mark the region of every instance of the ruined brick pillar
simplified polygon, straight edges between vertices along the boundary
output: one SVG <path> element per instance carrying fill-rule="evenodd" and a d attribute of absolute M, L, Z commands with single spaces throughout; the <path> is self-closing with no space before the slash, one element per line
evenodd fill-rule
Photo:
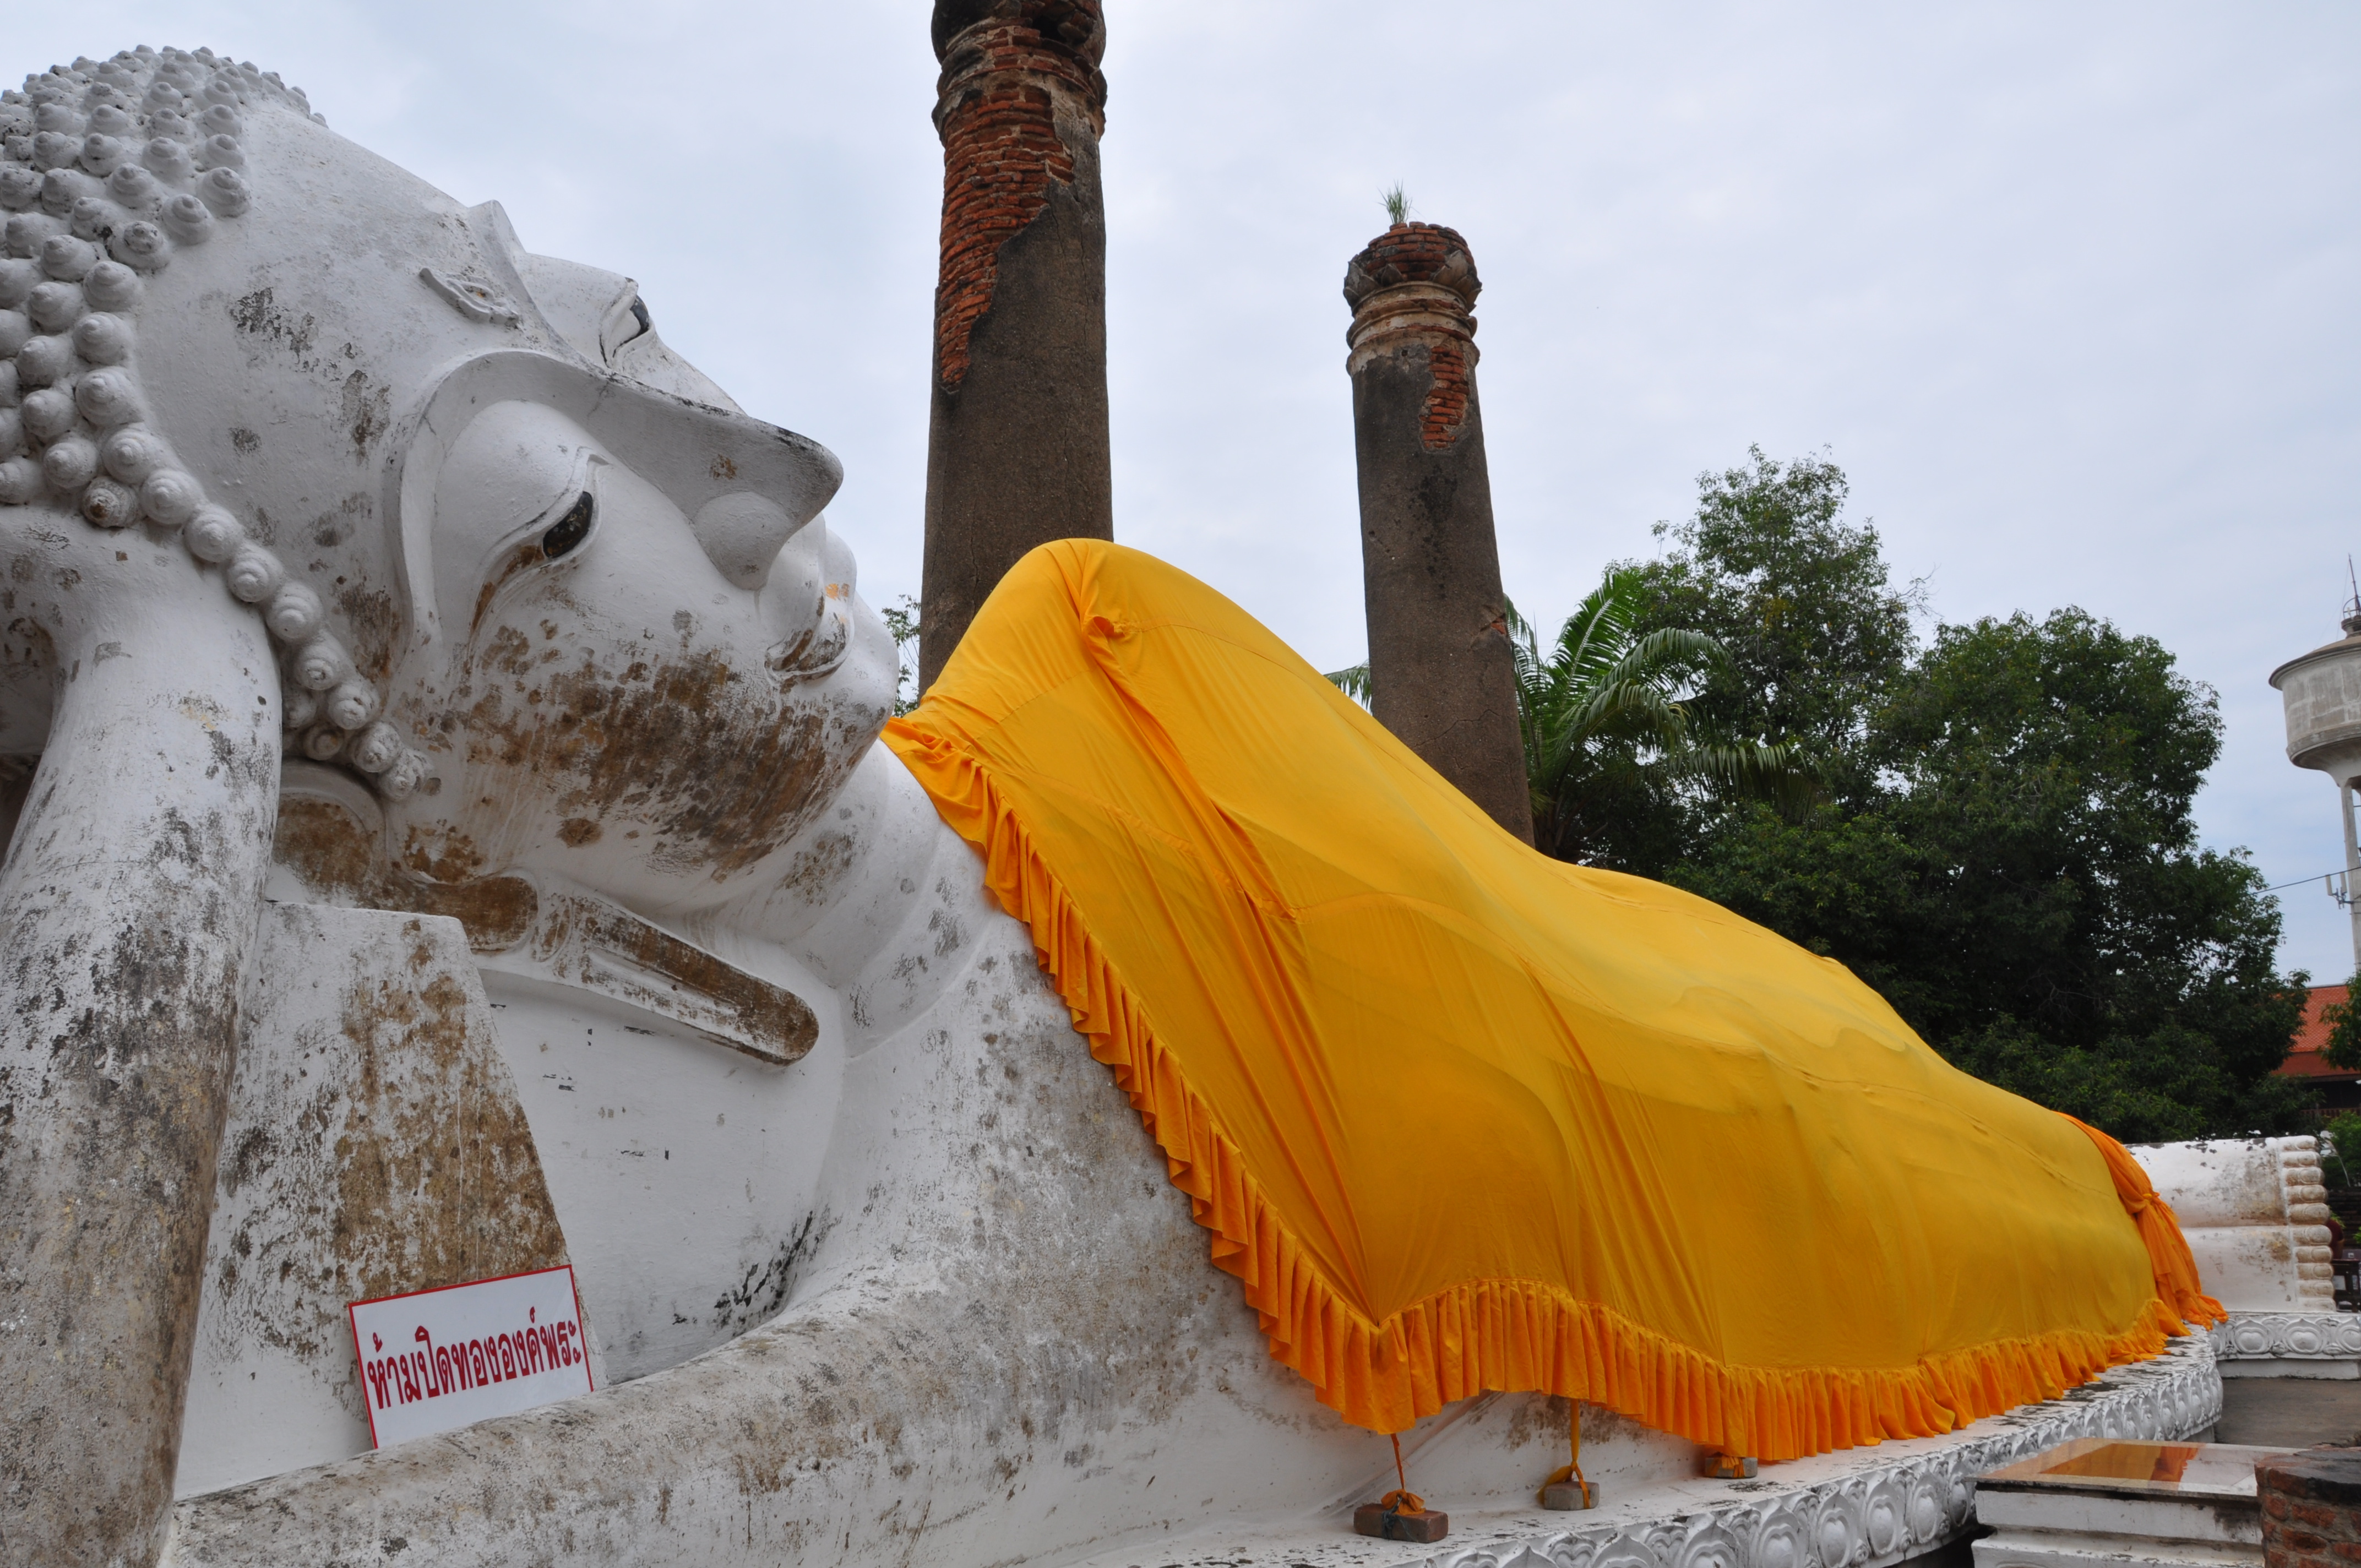
<path fill-rule="evenodd" d="M 2267 1456 L 2256 1462 L 2263 1552 L 2267 1568 L 2345 1568 L 2361 1560 L 2361 1452 L 2348 1449 L 2321 1449 Z"/>
<path fill-rule="evenodd" d="M 1476 378 L 1475 319 L 1468 313 L 1481 285 L 1465 240 L 1453 229 L 1414 222 L 1396 224 L 1351 260 L 1344 289 L 1355 314 L 1349 330 L 1372 710 L 1381 723 L 1511 833 L 1532 842 L 1532 815 L 1518 726 L 1513 657 L 1507 629 Z"/>
<path fill-rule="evenodd" d="M 1113 537 L 1104 317 L 1104 227 L 1098 151 L 1105 98 L 1102 0 L 935 0 L 931 38 L 942 66 L 935 119 L 946 155 L 928 456 L 920 657 L 922 686 L 931 684 L 987 595 L 1016 559 L 1040 543 L 1069 537 Z"/>

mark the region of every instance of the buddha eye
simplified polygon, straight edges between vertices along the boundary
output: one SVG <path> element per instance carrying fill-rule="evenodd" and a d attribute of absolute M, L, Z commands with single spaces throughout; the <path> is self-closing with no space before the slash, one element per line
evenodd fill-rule
<path fill-rule="evenodd" d="M 600 328 L 600 350 L 609 364 L 613 364 L 617 354 L 631 343 L 653 332 L 652 317 L 642 300 L 635 293 L 627 300 L 618 300 L 608 311 Z"/>
<path fill-rule="evenodd" d="M 544 558 L 554 560 L 569 553 L 581 543 L 590 530 L 595 515 L 594 497 L 588 492 L 583 492 L 560 520 L 551 526 L 542 536 L 541 544 Z"/>

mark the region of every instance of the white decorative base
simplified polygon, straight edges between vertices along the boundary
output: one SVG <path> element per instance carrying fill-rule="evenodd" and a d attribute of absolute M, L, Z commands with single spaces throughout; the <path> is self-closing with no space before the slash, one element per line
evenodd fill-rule
<path fill-rule="evenodd" d="M 2361 1314 L 2333 1311 L 2309 1312 L 2235 1312 L 2210 1332 L 2224 1377 L 2297 1377 L 2335 1379 L 2361 1379 Z"/>
<path fill-rule="evenodd" d="M 1943 1437 L 1896 1441 L 1871 1448 L 1763 1466 L 1756 1480 L 1671 1482 L 1620 1499 L 1609 1495 L 1575 1528 L 1531 1505 L 1505 1511 L 1450 1506 L 1452 1535 L 1443 1545 L 1424 1549 L 1350 1535 L 1349 1505 L 1311 1520 L 1216 1525 L 1150 1546 L 1137 1541 L 1077 1568 L 1127 1568 L 1142 1563 L 1224 1564 L 1225 1568 L 1892 1568 L 1957 1540 L 1972 1526 L 1974 1479 L 1984 1473 L 2081 1436 L 2180 1440 L 2210 1429 L 2221 1414 L 2221 1385 L 2210 1340 L 2191 1334 L 2156 1361 L 2123 1365 L 2059 1399 L 2004 1412 Z M 2250 1561 L 2231 1556 L 2217 1562 L 2191 1557 L 2192 1568 L 2253 1568 Z M 2026 1568 L 2097 1568 L 2096 1563 L 2035 1563 Z"/>

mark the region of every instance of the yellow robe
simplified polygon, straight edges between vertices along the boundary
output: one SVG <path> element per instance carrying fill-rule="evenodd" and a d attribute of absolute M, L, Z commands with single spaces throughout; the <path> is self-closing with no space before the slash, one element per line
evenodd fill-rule
<path fill-rule="evenodd" d="M 1034 551 L 1002 582 L 920 707 L 885 733 L 950 825 L 983 853 L 989 887 L 1032 936 L 1092 1054 L 1113 1068 L 1284 1362 L 1352 1422 L 1389 1431 L 1482 1389 L 1535 1389 L 1601 1402 L 1659 1429 L 1767 1460 L 1934 1431 L 2068 1387 L 2212 1314 L 2169 1217 L 2128 1158 L 2101 1135 L 1951 1069 L 1850 972 L 1709 903 L 1653 882 L 1552 861 L 1510 838 L 1240 608 L 1140 552 L 1075 540 Z"/>

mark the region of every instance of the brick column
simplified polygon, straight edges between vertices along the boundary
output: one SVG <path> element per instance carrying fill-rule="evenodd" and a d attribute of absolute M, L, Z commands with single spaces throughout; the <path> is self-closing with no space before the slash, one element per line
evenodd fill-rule
<path fill-rule="evenodd" d="M 2329 1449 L 2271 1456 L 2257 1462 L 2256 1469 L 2267 1568 L 2349 1568 L 2361 1560 L 2361 1449 Z"/>
<path fill-rule="evenodd" d="M 935 0 L 931 38 L 942 65 L 935 119 L 946 156 L 928 457 L 920 658 L 922 685 L 931 684 L 983 600 L 1016 560 L 1039 543 L 1068 537 L 1113 537 L 1104 321 L 1104 227 L 1098 151 L 1105 94 L 1101 0 Z"/>
<path fill-rule="evenodd" d="M 1476 378 L 1473 303 L 1481 286 L 1465 240 L 1452 228 L 1403 222 L 1371 242 L 1348 266 L 1344 294 L 1354 311 L 1347 367 L 1352 379 L 1373 712 L 1379 721 L 1511 833 L 1532 843 L 1532 823 L 1517 719 L 1513 658 L 1506 624 Z"/>

